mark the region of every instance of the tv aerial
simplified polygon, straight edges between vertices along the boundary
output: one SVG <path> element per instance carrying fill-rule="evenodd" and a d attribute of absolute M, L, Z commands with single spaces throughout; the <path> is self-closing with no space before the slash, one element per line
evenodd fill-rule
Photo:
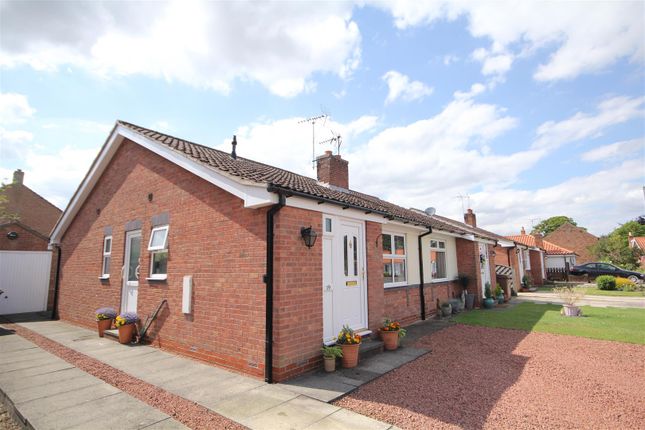
<path fill-rule="evenodd" d="M 322 141 L 317 143 L 320 145 L 331 143 L 332 145 L 336 144 L 336 154 L 340 156 L 340 147 L 342 143 L 342 139 L 341 135 L 336 133 L 334 130 L 330 130 L 332 137 L 328 139 Z"/>
<path fill-rule="evenodd" d="M 315 126 L 316 122 L 322 120 L 324 125 L 328 116 L 327 114 L 323 114 L 318 116 L 307 118 L 299 121 L 298 124 L 305 123 L 310 123 L 312 126 L 312 168 L 316 169 L 315 168 Z"/>

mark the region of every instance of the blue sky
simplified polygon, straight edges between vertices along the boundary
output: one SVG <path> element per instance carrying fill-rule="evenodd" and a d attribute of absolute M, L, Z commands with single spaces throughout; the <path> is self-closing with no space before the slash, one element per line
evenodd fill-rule
<path fill-rule="evenodd" d="M 238 135 L 238 154 L 311 176 L 312 128 L 298 122 L 304 118 L 328 113 L 329 119 L 316 123 L 316 142 L 342 135 L 341 155 L 350 161 L 350 187 L 410 207 L 436 207 L 439 213 L 461 220 L 462 202 L 456 195 L 467 195 L 481 226 L 506 235 L 552 215 L 568 215 L 597 235 L 645 212 L 643 186 L 645 182 L 645 2 L 516 3 L 486 2 L 252 2 L 22 2 L 1 0 L 0 5 L 0 178 L 7 182 L 15 168 L 26 170 L 26 184 L 63 209 L 117 118 L 228 151 L 232 134 Z M 335 148 L 315 143 L 315 153 Z"/>

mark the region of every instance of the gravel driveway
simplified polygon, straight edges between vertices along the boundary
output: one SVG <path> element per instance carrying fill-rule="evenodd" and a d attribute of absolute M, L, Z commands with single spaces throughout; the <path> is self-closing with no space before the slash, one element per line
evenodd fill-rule
<path fill-rule="evenodd" d="M 432 347 L 432 352 L 360 388 L 335 404 L 407 429 L 431 428 L 444 429 L 495 429 L 616 428 L 645 429 L 645 346 L 559 335 L 459 325 L 451 327 L 420 339 L 418 343 Z"/>

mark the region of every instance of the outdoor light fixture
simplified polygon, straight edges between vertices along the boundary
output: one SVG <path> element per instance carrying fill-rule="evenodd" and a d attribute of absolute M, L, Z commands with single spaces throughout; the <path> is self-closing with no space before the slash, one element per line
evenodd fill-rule
<path fill-rule="evenodd" d="M 308 248 L 310 248 L 314 246 L 317 238 L 317 233 L 313 230 L 311 226 L 309 227 L 302 227 L 301 230 L 301 237 L 302 237 L 305 244 Z"/>
<path fill-rule="evenodd" d="M 12 231 L 7 233 L 7 238 L 10 240 L 14 240 L 18 238 L 18 233 L 14 231 Z"/>

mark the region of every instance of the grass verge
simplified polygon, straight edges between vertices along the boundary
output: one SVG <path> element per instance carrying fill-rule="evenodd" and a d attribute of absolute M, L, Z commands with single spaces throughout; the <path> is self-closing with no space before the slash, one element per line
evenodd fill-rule
<path fill-rule="evenodd" d="M 600 290 L 595 287 L 584 287 L 587 295 L 610 296 L 636 297 L 645 297 L 645 292 L 641 291 L 626 291 L 612 290 L 614 291 L 606 290 Z M 552 292 L 552 287 L 539 287 L 537 292 Z"/>
<path fill-rule="evenodd" d="M 603 308 L 582 306 L 583 317 L 565 317 L 560 315 L 561 306 L 530 303 L 521 303 L 515 306 L 505 309 L 491 310 L 477 310 L 459 314 L 453 320 L 462 324 L 523 330 L 577 336 L 595 339 L 609 340 L 639 344 L 645 344 L 645 309 L 623 308 Z"/>

